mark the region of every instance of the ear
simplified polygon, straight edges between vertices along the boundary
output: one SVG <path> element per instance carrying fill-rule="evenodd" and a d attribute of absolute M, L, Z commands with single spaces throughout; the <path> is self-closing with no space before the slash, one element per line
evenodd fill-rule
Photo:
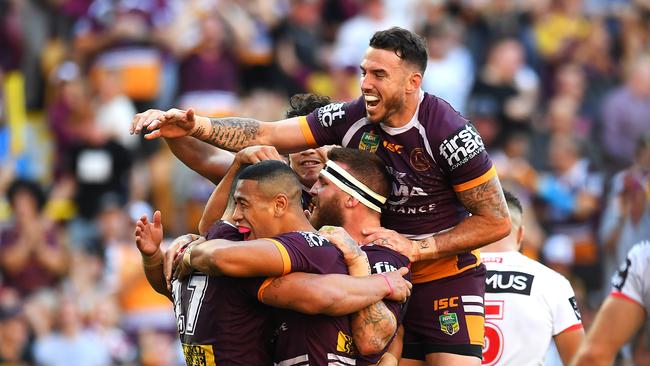
<path fill-rule="evenodd" d="M 282 216 L 286 211 L 289 206 L 289 201 L 288 197 L 284 194 L 277 194 L 274 199 L 273 204 L 274 216 L 277 217 Z"/>
<path fill-rule="evenodd" d="M 521 245 L 523 241 L 524 233 L 524 229 L 523 225 L 518 227 L 516 234 L 516 242 L 518 246 L 522 246 Z"/>
<path fill-rule="evenodd" d="M 410 75 L 408 76 L 406 88 L 406 92 L 409 93 L 414 93 L 418 91 L 421 87 L 423 75 L 418 71 L 411 71 Z"/>
<path fill-rule="evenodd" d="M 360 202 L 358 199 L 352 196 L 348 196 L 344 203 L 345 207 L 346 208 L 352 208 L 359 204 Z"/>

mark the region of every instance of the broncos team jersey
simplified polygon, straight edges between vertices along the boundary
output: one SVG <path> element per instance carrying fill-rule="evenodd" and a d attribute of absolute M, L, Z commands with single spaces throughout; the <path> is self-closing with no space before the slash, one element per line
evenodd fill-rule
<path fill-rule="evenodd" d="M 307 116 L 299 118 L 301 129 L 308 143 L 316 145 L 338 144 L 345 147 L 356 148 L 377 154 L 385 162 L 392 179 L 392 190 L 382 214 L 382 225 L 414 239 L 422 239 L 455 226 L 469 214 L 455 193 L 473 188 L 487 181 L 496 175 L 481 138 L 475 128 L 446 102 L 432 95 L 421 92 L 419 105 L 411 121 L 401 128 L 393 128 L 380 123 L 372 123 L 366 119 L 365 103 L 363 97 L 347 103 L 333 103 L 317 109 Z M 478 250 L 456 256 L 433 261 L 413 263 L 413 283 L 421 283 L 450 276 L 480 265 Z"/>
<path fill-rule="evenodd" d="M 612 281 L 613 289 L 611 295 L 631 301 L 638 304 L 644 308 L 647 314 L 650 310 L 650 241 L 646 240 L 634 246 L 628 254 L 627 258 L 616 275 L 615 274 Z"/>
<path fill-rule="evenodd" d="M 172 293 L 179 334 L 187 366 L 242 365 L 271 365 L 270 353 L 266 346 L 272 332 L 272 325 L 268 307 L 257 301 L 257 291 L 265 278 L 247 278 L 213 277 L 197 272 L 180 281 L 175 279 L 172 284 Z M 207 239 L 223 239 L 237 241 L 244 239 L 235 227 L 225 221 L 217 221 L 208 231 Z"/>
<path fill-rule="evenodd" d="M 541 365 L 552 340 L 552 337 L 566 331 L 582 327 L 581 317 L 573 290 L 568 280 L 558 273 L 543 265 L 517 252 L 507 252 L 491 253 L 482 253 L 482 260 L 487 268 L 486 288 L 484 308 L 485 312 L 485 345 L 483 349 L 483 365 L 511 365 L 516 366 Z"/>
<path fill-rule="evenodd" d="M 332 317 L 321 315 L 308 315 L 284 309 L 276 309 L 273 314 L 276 327 L 274 338 L 274 360 L 276 364 L 284 366 L 299 365 L 321 366 L 334 365 L 344 365 L 351 366 L 356 365 L 356 355 L 351 334 L 350 324 L 348 316 Z M 347 274 L 348 270 L 339 251 L 324 238 L 316 233 L 312 232 L 291 232 L 269 239 L 275 244 L 282 254 L 284 265 L 284 274 L 292 272 L 304 272 L 320 274 L 336 273 L 341 274 Z M 264 289 L 271 283 L 274 278 L 269 278 L 259 289 L 259 298 L 261 302 Z"/>
<path fill-rule="evenodd" d="M 385 247 L 372 245 L 365 245 L 360 248 L 367 254 L 371 269 L 371 273 L 376 274 L 385 273 L 395 271 L 402 267 L 407 267 L 411 264 L 408 258 L 402 255 L 397 252 Z M 406 309 L 406 303 L 401 303 L 393 301 L 383 300 L 386 306 L 392 312 L 396 319 L 398 329 L 402 322 Z M 372 365 L 376 364 L 384 353 L 386 352 L 392 341 L 392 338 L 383 351 L 376 355 L 364 356 L 359 355 L 357 358 L 357 365 L 361 366 Z M 404 278 L 409 281 L 411 280 L 410 271 Z"/>

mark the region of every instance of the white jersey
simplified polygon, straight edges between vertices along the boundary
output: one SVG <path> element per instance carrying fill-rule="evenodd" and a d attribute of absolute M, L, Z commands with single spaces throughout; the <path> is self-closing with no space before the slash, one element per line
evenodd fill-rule
<path fill-rule="evenodd" d="M 557 335 L 565 331 L 582 327 L 581 318 L 573 290 L 568 280 L 558 273 L 543 265 L 517 252 L 481 253 L 482 259 L 487 268 L 485 303 L 485 345 L 483 351 L 483 365 L 511 365 L 515 366 L 536 365 L 543 365 L 543 361 L 553 336 Z"/>
<path fill-rule="evenodd" d="M 634 246 L 629 252 L 627 258 L 619 270 L 614 276 L 612 281 L 613 289 L 611 295 L 632 301 L 642 306 L 646 311 L 650 311 L 650 241 L 646 240 Z"/>

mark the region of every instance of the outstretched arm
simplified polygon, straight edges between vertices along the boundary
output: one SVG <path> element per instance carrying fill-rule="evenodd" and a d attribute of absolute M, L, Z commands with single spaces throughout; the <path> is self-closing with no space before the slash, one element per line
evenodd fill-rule
<path fill-rule="evenodd" d="M 630 300 L 612 296 L 610 295 L 604 302 L 599 311 L 586 337 L 586 340 L 581 344 L 576 357 L 571 364 L 572 366 L 613 365 L 618 350 L 637 332 L 644 322 L 646 315 L 645 309 L 639 304 Z"/>
<path fill-rule="evenodd" d="M 362 277 L 356 277 L 340 274 L 327 274 L 323 275 L 299 272 L 293 273 L 277 278 L 269 279 L 270 283 L 259 292 L 260 301 L 271 306 L 289 309 L 308 314 L 323 314 L 331 316 L 340 316 L 350 314 L 380 301 L 388 296 L 390 300 L 403 302 L 410 294 L 412 285 L 402 277 L 408 273 L 408 269 L 404 267 L 397 271 L 381 275 L 374 275 Z"/>
<path fill-rule="evenodd" d="M 467 252 L 496 241 L 508 235 L 510 231 L 510 217 L 498 178 L 494 177 L 478 186 L 457 193 L 458 198 L 472 215 L 464 219 L 455 227 L 447 231 L 442 232 L 420 241 L 411 241 L 392 230 L 381 228 L 364 229 L 365 238 L 363 243 L 373 243 L 388 247 L 406 256 L 413 262 L 423 260 L 431 260 Z"/>
<path fill-rule="evenodd" d="M 145 214 L 140 218 L 136 224 L 135 233 L 135 239 L 137 247 L 141 254 L 143 267 L 147 279 L 152 288 L 157 292 L 171 299 L 171 294 L 167 288 L 163 272 L 163 254 L 160 248 L 163 235 L 163 230 L 161 222 L 161 215 L 160 211 L 156 211 L 153 216 L 151 224 Z"/>
<path fill-rule="evenodd" d="M 234 159 L 234 155 L 230 152 L 218 148 L 188 136 L 175 138 L 166 138 L 165 141 L 174 155 L 184 164 L 195 172 L 216 184 L 218 184 L 227 171 Z"/>
<path fill-rule="evenodd" d="M 130 131 L 132 133 L 139 133 L 143 130 L 150 131 L 144 138 L 151 139 L 160 137 L 173 138 L 191 136 L 217 147 L 231 151 L 238 151 L 245 147 L 256 145 L 273 145 L 282 153 L 296 152 L 317 146 L 313 141 L 308 142 L 302 132 L 298 117 L 270 123 L 248 118 L 237 117 L 211 118 L 196 116 L 191 108 L 186 111 L 171 109 L 165 112 L 158 110 L 149 110 L 135 115 Z"/>

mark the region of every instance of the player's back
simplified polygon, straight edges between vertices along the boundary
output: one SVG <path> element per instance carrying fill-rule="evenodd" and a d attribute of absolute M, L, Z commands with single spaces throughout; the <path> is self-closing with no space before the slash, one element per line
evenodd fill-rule
<path fill-rule="evenodd" d="M 498 253 L 481 253 L 481 257 L 487 268 L 485 303 L 485 332 L 486 344 L 483 350 L 483 365 L 508 365 L 519 366 L 543 364 L 543 360 L 553 336 L 577 327 L 582 327 L 579 312 L 573 291 L 568 281 L 563 276 L 535 261 L 528 258 L 517 252 L 502 252 Z"/>
<path fill-rule="evenodd" d="M 334 365 L 356 365 L 355 354 L 348 316 L 332 317 L 321 315 L 308 315 L 284 309 L 278 309 L 273 312 L 276 329 L 274 337 L 275 362 L 284 366 L 299 365 L 321 366 Z M 339 251 L 324 238 L 315 233 L 307 232 L 293 232 L 278 236 L 272 239 L 281 251 L 290 266 L 286 272 L 304 272 L 322 274 L 332 273 L 347 274 L 347 268 Z"/>
<path fill-rule="evenodd" d="M 408 258 L 393 250 L 382 246 L 370 245 L 366 245 L 360 248 L 367 254 L 371 269 L 372 274 L 378 274 L 395 271 L 402 267 L 406 267 L 410 265 Z M 398 328 L 402 322 L 406 311 L 406 303 L 400 303 L 393 301 L 384 300 L 385 304 L 395 317 L 397 321 Z M 383 351 L 375 355 L 363 356 L 358 356 L 357 365 L 373 365 L 377 363 L 393 341 L 394 335 Z M 411 274 L 410 270 L 404 278 L 411 282 Z"/>
<path fill-rule="evenodd" d="M 265 279 L 261 278 L 246 278 L 212 277 L 196 272 L 181 281 L 175 280 L 173 286 L 174 309 L 177 319 L 178 329 L 187 365 L 271 365 L 271 358 L 266 346 L 271 333 L 271 324 L 268 308 L 256 300 L 256 291 Z M 207 238 L 212 239 L 218 238 L 237 241 L 243 239 L 236 228 L 226 222 L 220 221 L 210 228 Z"/>

